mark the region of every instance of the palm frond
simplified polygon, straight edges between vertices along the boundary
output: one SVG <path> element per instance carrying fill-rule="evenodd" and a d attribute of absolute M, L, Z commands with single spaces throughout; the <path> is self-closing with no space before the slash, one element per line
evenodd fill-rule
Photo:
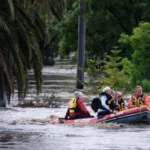
<path fill-rule="evenodd" d="M 52 13 L 52 15 L 53 13 L 55 17 L 56 15 L 57 19 L 59 19 L 60 20 L 63 16 L 63 12 L 66 5 L 65 0 L 48 0 L 47 2 L 50 10 Z"/>
<path fill-rule="evenodd" d="M 28 24 L 28 26 L 32 27 L 32 28 L 34 31 L 33 35 L 34 34 L 35 34 L 41 39 L 43 39 L 45 35 L 45 33 L 41 33 L 38 28 L 34 22 L 32 18 L 30 18 L 30 16 L 20 7 L 19 6 L 19 5 L 15 3 L 15 6 L 16 10 L 19 14 L 19 15 L 18 14 L 19 19 Z M 20 14 L 20 17 L 19 16 Z"/>
<path fill-rule="evenodd" d="M 26 31 L 26 29 L 21 22 L 17 19 L 16 19 L 15 23 L 17 26 L 17 32 L 19 37 L 19 41 L 22 41 L 20 42 L 21 44 L 20 45 L 22 50 L 24 49 L 24 51 L 22 51 L 24 53 L 24 57 L 26 57 L 25 61 L 29 64 L 31 60 L 32 56 L 32 51 L 31 47 L 30 38 Z"/>
<path fill-rule="evenodd" d="M 10 18 L 10 20 L 14 20 L 15 15 L 14 11 L 14 7 L 13 2 L 12 0 L 1 0 L 0 3 L 0 9 L 1 13 L 3 13 L 7 14 L 8 19 L 7 17 L 8 21 Z"/>
<path fill-rule="evenodd" d="M 33 55 L 33 63 L 32 61 L 33 64 L 34 74 L 36 82 L 37 93 L 39 93 L 41 91 L 41 87 L 43 82 L 42 75 L 41 71 L 42 69 L 42 65 L 39 60 L 40 60 L 37 56 L 35 52 Z M 39 67 L 40 65 L 41 67 Z"/>
<path fill-rule="evenodd" d="M 6 89 L 10 94 L 14 89 L 14 78 L 15 76 L 18 86 L 18 95 L 20 98 L 26 94 L 27 88 L 27 73 L 31 65 L 33 68 L 36 82 L 37 92 L 41 92 L 42 80 L 42 64 L 41 53 L 39 47 L 39 41 L 44 41 L 46 37 L 46 27 L 43 17 L 41 20 L 41 16 L 44 14 L 48 15 L 48 10 L 52 12 L 59 20 L 62 16 L 63 8 L 64 8 L 66 0 L 9 0 L 1 0 L 0 3 L 0 42 L 0 77 L 3 82 L 0 82 L 0 88 L 4 88 L 0 92 L 1 96 L 3 96 Z M 42 11 L 42 15 L 41 14 Z"/>
<path fill-rule="evenodd" d="M 9 10 L 8 8 L 9 12 L 11 21 L 12 20 L 14 20 L 15 16 L 14 8 L 13 1 L 11 0 L 7 0 Z"/>

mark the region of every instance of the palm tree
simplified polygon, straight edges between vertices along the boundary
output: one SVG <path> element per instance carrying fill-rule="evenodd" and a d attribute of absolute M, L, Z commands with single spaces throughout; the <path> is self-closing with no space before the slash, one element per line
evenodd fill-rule
<path fill-rule="evenodd" d="M 0 85 L 0 106 L 5 106 L 6 94 L 9 100 L 11 95 L 14 91 L 14 83 L 18 84 L 18 93 L 19 99 L 25 96 L 27 89 L 27 78 L 29 69 L 33 68 L 36 82 L 37 92 L 41 91 L 42 79 L 42 72 L 41 74 L 42 66 L 41 55 L 38 42 L 41 40 L 45 40 L 46 35 L 44 23 L 42 19 L 41 20 L 41 15 L 42 11 L 46 8 L 48 13 L 50 9 L 59 19 L 59 12 L 63 7 L 65 3 L 57 3 L 60 5 L 56 5 L 56 0 L 36 0 L 32 1 L 20 0 L 1 0 L 0 3 L 0 76 L 1 80 Z M 57 0 L 60 2 L 62 0 Z"/>

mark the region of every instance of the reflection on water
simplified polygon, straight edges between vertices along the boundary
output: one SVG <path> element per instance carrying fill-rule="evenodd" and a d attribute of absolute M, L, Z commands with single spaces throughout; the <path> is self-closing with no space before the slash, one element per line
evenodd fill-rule
<path fill-rule="evenodd" d="M 5 150 L 20 150 L 18 149 L 27 150 L 34 150 L 32 149 L 41 150 L 100 150 L 150 150 L 150 144 L 149 140 L 150 134 L 150 125 L 133 125 L 115 124 L 111 123 L 107 124 L 102 123 L 96 124 L 92 126 L 76 126 L 54 125 L 50 125 L 46 118 L 52 115 L 56 115 L 62 117 L 65 113 L 65 108 L 57 109 L 45 109 L 47 108 L 36 109 L 28 108 L 24 109 L 18 108 L 7 110 L 0 110 L 0 149 Z M 43 124 L 38 124 L 41 120 Z M 15 121 L 15 124 L 11 123 Z"/>

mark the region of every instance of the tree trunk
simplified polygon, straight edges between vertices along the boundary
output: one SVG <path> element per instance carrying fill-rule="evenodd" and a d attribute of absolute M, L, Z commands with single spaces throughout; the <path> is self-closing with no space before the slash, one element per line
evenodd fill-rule
<path fill-rule="evenodd" d="M 0 75 L 1 79 L 0 84 L 0 107 L 6 107 L 6 102 L 5 98 L 7 97 L 5 97 L 4 88 L 4 81 L 2 69 L 0 66 Z"/>

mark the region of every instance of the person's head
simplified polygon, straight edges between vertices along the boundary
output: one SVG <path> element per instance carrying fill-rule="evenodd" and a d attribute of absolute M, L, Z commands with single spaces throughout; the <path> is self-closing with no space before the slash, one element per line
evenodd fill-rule
<path fill-rule="evenodd" d="M 116 99 L 117 101 L 117 91 L 111 90 L 111 95 L 115 101 Z"/>
<path fill-rule="evenodd" d="M 142 87 L 140 86 L 136 86 L 135 93 L 135 94 L 137 97 L 141 96 L 142 92 L 143 94 Z"/>
<path fill-rule="evenodd" d="M 78 91 L 75 91 L 74 94 L 75 97 L 78 98 L 82 98 L 83 96 L 82 92 Z"/>
<path fill-rule="evenodd" d="M 123 95 L 122 94 L 121 92 L 117 91 L 117 100 L 120 101 L 121 100 Z"/>
<path fill-rule="evenodd" d="M 111 91 L 111 96 L 114 97 L 115 97 L 116 91 L 112 90 Z"/>
<path fill-rule="evenodd" d="M 118 98 L 118 91 L 116 91 L 112 90 L 111 93 L 111 95 L 116 102 Z"/>
<path fill-rule="evenodd" d="M 109 86 L 107 86 L 103 88 L 103 92 L 107 93 L 107 94 L 111 95 L 112 90 L 111 89 Z"/>

